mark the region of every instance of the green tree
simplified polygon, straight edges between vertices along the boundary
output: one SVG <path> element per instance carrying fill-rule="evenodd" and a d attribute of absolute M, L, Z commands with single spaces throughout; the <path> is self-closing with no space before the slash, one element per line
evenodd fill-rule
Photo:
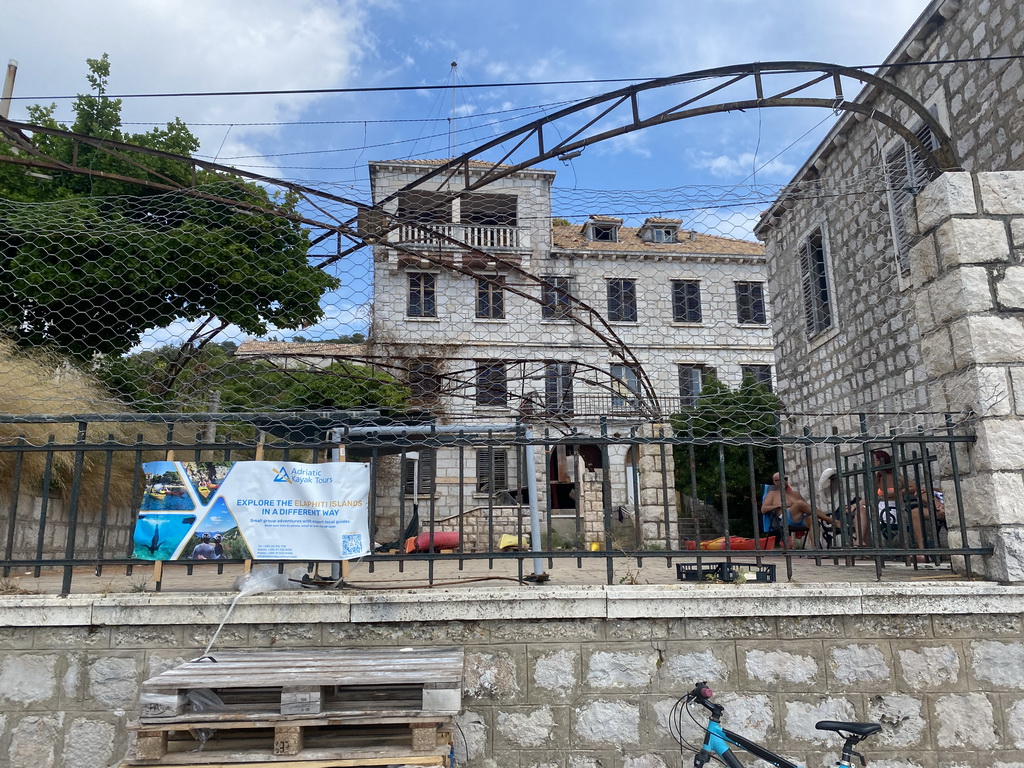
<path fill-rule="evenodd" d="M 348 362 L 336 363 L 322 370 L 283 370 L 263 361 L 251 362 L 235 358 L 235 345 L 230 342 L 208 344 L 204 348 L 189 353 L 185 364 L 174 370 L 182 355 L 178 347 L 163 347 L 120 357 L 110 357 L 99 360 L 93 367 L 97 376 L 117 397 L 135 410 L 200 412 L 209 410 L 213 393 L 217 395 L 219 410 L 225 412 L 350 409 L 365 407 L 404 409 L 409 399 L 409 389 L 387 374 L 366 366 Z"/>
<path fill-rule="evenodd" d="M 150 180 L 201 188 L 204 194 L 163 193 L 121 180 L 57 171 L 42 179 L 19 166 L 0 162 L 0 329 L 23 346 L 48 346 L 83 361 L 99 354 L 120 354 L 135 346 L 147 329 L 163 327 L 177 320 L 198 321 L 212 317 L 211 330 L 233 324 L 249 335 L 264 335 L 270 326 L 292 329 L 317 322 L 321 316 L 320 297 L 338 285 L 337 280 L 312 266 L 307 259 L 308 233 L 297 223 L 279 214 L 295 211 L 298 200 L 287 196 L 275 197 L 257 184 L 192 168 L 190 163 L 139 153 L 110 154 L 65 138 L 35 134 L 35 148 L 57 159 L 110 175 L 138 177 L 144 165 Z M 144 133 L 128 134 L 121 131 L 121 102 L 106 95 L 110 66 L 106 55 L 88 60 L 91 94 L 77 97 L 71 131 L 186 156 L 198 148 L 198 140 L 179 119 Z M 34 124 L 64 129 L 53 118 L 54 105 L 29 110 Z M 0 144 L 0 154 L 18 154 L 12 147 Z"/>
<path fill-rule="evenodd" d="M 674 456 L 677 490 L 683 495 L 723 508 L 723 501 L 728 504 L 730 529 L 733 534 L 751 535 L 753 527 L 752 508 L 760 506 L 760 489 L 776 469 L 776 449 L 768 444 L 768 439 L 778 435 L 777 418 L 781 403 L 771 391 L 750 377 L 746 377 L 736 391 L 711 377 L 702 389 L 697 405 L 673 417 L 672 422 L 675 433 L 680 438 L 694 440 L 675 445 Z M 726 499 L 722 500 L 720 458 L 725 477 Z M 753 469 L 754 493 L 751 492 L 751 465 Z"/>

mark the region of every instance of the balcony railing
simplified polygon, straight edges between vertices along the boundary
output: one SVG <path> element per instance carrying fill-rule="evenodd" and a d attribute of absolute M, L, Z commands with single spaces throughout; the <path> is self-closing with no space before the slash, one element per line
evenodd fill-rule
<path fill-rule="evenodd" d="M 518 227 L 457 224 L 437 224 L 424 227 L 413 225 L 401 225 L 391 236 L 391 240 L 404 245 L 429 244 L 445 246 L 445 237 L 458 240 L 476 248 L 491 249 L 491 248 L 516 249 L 522 246 L 522 228 Z"/>

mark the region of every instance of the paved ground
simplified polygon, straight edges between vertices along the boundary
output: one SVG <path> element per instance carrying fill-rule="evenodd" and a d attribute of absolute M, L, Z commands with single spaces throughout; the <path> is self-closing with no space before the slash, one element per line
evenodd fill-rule
<path fill-rule="evenodd" d="M 358 589 L 398 589 L 429 588 L 432 574 L 434 586 L 520 585 L 519 578 L 534 573 L 534 560 L 526 559 L 520 572 L 515 560 L 465 560 L 461 569 L 456 562 L 438 561 L 431 568 L 426 562 L 350 562 L 345 582 Z M 857 560 L 851 565 L 823 559 L 818 565 L 813 556 L 799 556 L 792 560 L 792 578 L 788 580 L 785 560 L 780 558 L 762 560 L 776 566 L 776 581 L 781 584 L 838 583 L 892 583 L 966 579 L 952 571 L 949 565 L 913 568 L 897 562 L 885 562 L 879 580 L 874 560 Z M 649 557 L 640 563 L 631 558 L 589 557 L 578 566 L 576 559 L 542 560 L 541 565 L 551 585 L 650 584 L 684 584 L 677 577 L 675 565 L 668 565 L 665 558 Z M 105 567 L 99 576 L 91 569 L 75 569 L 71 592 L 79 594 L 100 594 L 156 591 L 152 565 L 135 565 L 129 575 L 124 567 Z M 169 564 L 164 566 L 161 592 L 213 592 L 234 591 L 236 579 L 244 572 L 241 564 L 225 564 L 221 575 L 214 564 L 195 565 L 190 576 L 185 565 Z M 9 577 L 0 579 L 0 594 L 36 593 L 59 594 L 62 584 L 62 570 L 44 572 L 38 579 L 25 571 L 13 571 Z M 733 562 L 755 564 L 738 570 L 757 570 L 754 558 L 735 557 Z M 724 558 L 710 555 L 703 564 L 721 562 Z M 286 573 L 302 572 L 304 565 L 285 568 Z M 326 577 L 331 576 L 328 564 L 320 572 Z"/>

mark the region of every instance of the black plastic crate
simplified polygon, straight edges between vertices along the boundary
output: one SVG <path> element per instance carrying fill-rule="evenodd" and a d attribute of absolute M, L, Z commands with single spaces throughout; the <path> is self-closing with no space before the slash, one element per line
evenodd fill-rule
<path fill-rule="evenodd" d="M 704 562 L 698 563 L 676 563 L 677 579 L 685 581 L 712 581 L 728 583 L 743 582 L 752 582 L 773 583 L 776 579 L 776 566 L 772 564 L 764 564 L 729 562 Z"/>

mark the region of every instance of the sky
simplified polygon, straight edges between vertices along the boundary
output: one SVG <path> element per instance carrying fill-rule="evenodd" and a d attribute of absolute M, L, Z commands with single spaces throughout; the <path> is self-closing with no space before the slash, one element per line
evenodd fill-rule
<path fill-rule="evenodd" d="M 180 116 L 201 139 L 200 157 L 303 183 L 368 203 L 368 160 L 450 157 L 569 103 L 647 79 L 754 61 L 815 61 L 857 66 L 881 63 L 927 4 L 926 0 L 788 0 L 784 3 L 723 0 L 321 0 L 36 0 L 5 3 L 0 38 L 0 58 L 19 61 L 11 119 L 25 120 L 27 103 L 57 104 L 56 118 L 71 123 L 70 96 L 88 91 L 86 59 L 110 54 L 112 95 L 354 88 L 408 87 L 412 90 L 352 93 L 123 98 L 124 130 L 141 132 Z M 686 197 L 706 199 L 744 185 L 776 187 L 790 180 L 835 119 L 827 110 L 774 109 L 687 119 L 595 144 L 574 160 L 549 160 L 543 167 L 556 171 L 555 214 L 581 221 L 589 213 L 624 215 L 629 223 L 687 208 Z M 703 228 L 728 236 L 748 237 L 754 210 L 718 207 Z M 652 93 L 641 101 L 645 109 L 679 100 L 676 92 Z M 514 87 L 510 83 L 568 81 L 608 81 Z M 427 88 L 456 84 L 455 92 Z"/>

